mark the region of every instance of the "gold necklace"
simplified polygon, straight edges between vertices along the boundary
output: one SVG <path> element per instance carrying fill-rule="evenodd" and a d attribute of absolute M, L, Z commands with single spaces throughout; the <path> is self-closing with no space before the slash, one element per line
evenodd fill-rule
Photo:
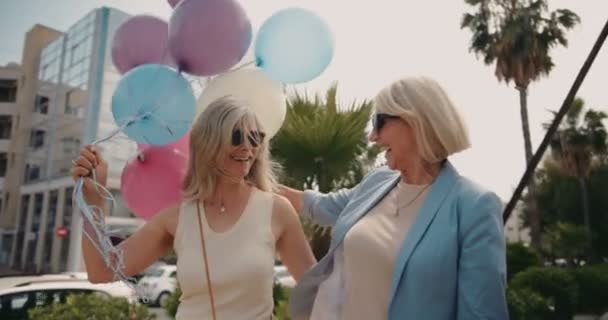
<path fill-rule="evenodd" d="M 417 199 L 421 196 L 424 191 L 433 183 L 430 183 L 427 185 L 418 192 L 414 198 L 413 198 L 404 205 L 399 205 L 399 191 L 398 189 L 396 200 L 397 200 L 397 204 L 395 212 L 395 217 L 399 217 L 400 211 L 408 207 Z"/>

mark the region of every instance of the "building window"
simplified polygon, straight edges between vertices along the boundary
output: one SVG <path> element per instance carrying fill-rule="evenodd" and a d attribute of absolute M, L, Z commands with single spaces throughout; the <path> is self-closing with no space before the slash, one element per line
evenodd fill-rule
<path fill-rule="evenodd" d="M 79 117 L 81 117 L 81 111 L 80 104 L 82 103 L 83 95 L 81 90 L 76 89 L 68 91 L 65 95 L 65 106 L 64 113 L 67 114 Z"/>
<path fill-rule="evenodd" d="M 85 54 L 84 50 L 82 50 L 86 48 L 81 44 L 83 43 L 76 43 L 72 45 L 71 49 L 70 66 L 72 66 L 76 64 L 80 61 L 81 61 Z"/>
<path fill-rule="evenodd" d="M 43 146 L 44 145 L 45 135 L 45 131 L 41 130 L 32 130 L 31 133 L 29 146 L 33 148 L 39 148 Z"/>
<path fill-rule="evenodd" d="M 0 79 L 0 104 L 1 102 L 8 103 L 12 103 L 16 102 L 17 92 L 17 80 L 11 79 Z"/>
<path fill-rule="evenodd" d="M 42 80 L 47 80 L 48 76 L 49 76 L 49 72 L 50 64 L 52 62 L 47 62 L 47 63 L 43 65 L 40 69 L 40 71 L 39 78 Z"/>
<path fill-rule="evenodd" d="M 40 178 L 40 174 L 41 170 L 40 166 L 32 164 L 26 164 L 25 172 L 25 176 L 24 179 L 26 183 L 29 182 L 37 180 Z"/>
<path fill-rule="evenodd" d="M 8 115 L 4 115 L 0 116 L 0 139 L 10 139 L 11 135 L 12 127 L 12 116 Z"/>
<path fill-rule="evenodd" d="M 34 112 L 40 113 L 42 114 L 46 114 L 48 113 L 49 103 L 49 98 L 44 96 L 36 95 L 35 105 L 34 108 Z"/>
<path fill-rule="evenodd" d="M 6 175 L 8 158 L 7 155 L 7 153 L 0 153 L 0 177 L 5 177 Z M 1 206 L 0 204 L 0 208 L 1 210 Z"/>
<path fill-rule="evenodd" d="M 65 155 L 72 156 L 77 154 L 81 144 L 80 139 L 72 137 L 66 137 L 62 139 L 63 149 L 63 151 Z"/>

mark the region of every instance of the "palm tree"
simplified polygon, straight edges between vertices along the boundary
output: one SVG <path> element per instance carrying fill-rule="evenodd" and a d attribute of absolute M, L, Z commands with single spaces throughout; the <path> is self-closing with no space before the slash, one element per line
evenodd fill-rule
<path fill-rule="evenodd" d="M 589 110 L 584 114 L 584 118 L 581 119 L 584 108 L 584 100 L 576 97 L 566 116 L 566 122 L 561 126 L 553 137 L 550 144 L 553 158 L 556 159 L 560 169 L 567 175 L 577 178 L 582 199 L 582 209 L 584 217 L 585 228 L 589 235 L 590 243 L 590 249 L 592 245 L 588 181 L 589 175 L 595 161 L 603 161 L 608 148 L 607 139 L 608 134 L 602 121 L 608 116 L 603 112 Z"/>
<path fill-rule="evenodd" d="M 547 0 L 464 0 L 467 4 L 477 7 L 476 12 L 464 14 L 461 24 L 461 28 L 467 28 L 472 32 L 470 50 L 483 57 L 484 63 L 488 65 L 495 64 L 495 74 L 499 81 L 513 82 L 520 98 L 520 111 L 525 151 L 526 165 L 530 162 L 532 155 L 532 147 L 529 127 L 527 103 L 528 88 L 530 83 L 537 80 L 542 76 L 547 76 L 555 65 L 550 55 L 550 50 L 559 45 L 566 47 L 568 42 L 565 36 L 566 31 L 573 28 L 581 19 L 573 12 L 564 8 L 549 12 Z M 540 218 L 533 201 L 529 205 L 532 244 L 536 247 L 540 247 Z M 535 184 L 533 178 L 528 187 L 528 194 L 534 194 Z"/>
<path fill-rule="evenodd" d="M 322 192 L 329 192 L 344 187 L 350 187 L 358 183 L 373 164 L 379 150 L 367 145 L 366 129 L 372 108 L 370 101 L 354 102 L 347 108 L 338 107 L 337 84 L 333 84 L 328 90 L 324 100 L 318 96 L 311 97 L 296 93 L 288 99 L 288 107 L 285 123 L 272 141 L 272 154 L 282 166 L 281 182 L 292 187 L 308 189 L 316 189 Z M 318 259 L 325 254 L 329 246 L 330 238 L 329 229 L 305 223 L 315 255 Z"/>

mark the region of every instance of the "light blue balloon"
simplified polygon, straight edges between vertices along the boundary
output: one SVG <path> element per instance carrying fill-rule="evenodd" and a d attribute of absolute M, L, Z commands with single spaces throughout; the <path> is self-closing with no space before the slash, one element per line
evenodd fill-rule
<path fill-rule="evenodd" d="M 190 128 L 195 111 L 196 100 L 189 82 L 181 75 L 172 68 L 158 64 L 147 64 L 135 68 L 126 73 L 119 82 L 112 98 L 112 111 L 114 119 L 119 127 L 131 122 L 124 130 L 125 134 L 137 143 L 155 145 L 164 145 L 175 141 L 182 137 Z"/>
<path fill-rule="evenodd" d="M 299 8 L 288 8 L 275 13 L 263 23 L 258 32 L 255 43 L 255 49 L 256 65 L 259 67 L 275 81 L 292 84 L 305 82 L 313 79 L 320 75 L 328 66 L 332 59 L 334 51 L 334 41 L 332 33 L 328 25 L 317 15 L 311 11 Z"/>

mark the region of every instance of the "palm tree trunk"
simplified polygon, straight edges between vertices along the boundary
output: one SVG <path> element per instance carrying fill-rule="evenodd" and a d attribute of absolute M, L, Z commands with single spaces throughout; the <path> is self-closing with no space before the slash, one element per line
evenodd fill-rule
<path fill-rule="evenodd" d="M 537 208 L 535 196 L 536 192 L 536 185 L 535 180 L 533 177 L 528 184 L 528 199 L 527 211 L 529 215 L 528 219 L 530 224 L 531 245 L 536 249 L 540 249 L 541 245 L 541 239 L 540 216 Z M 528 166 L 532 158 L 532 148 L 527 105 L 527 86 L 518 86 L 517 89 L 519 91 L 520 103 L 520 109 L 522 124 L 522 129 L 524 141 L 526 164 Z"/>
<path fill-rule="evenodd" d="M 329 249 L 331 241 L 331 227 L 324 227 L 317 225 L 313 227 L 313 235 L 311 240 L 310 238 L 311 248 L 316 259 L 319 260 L 323 258 L 327 253 Z M 331 190 L 325 169 L 323 165 L 323 160 L 324 159 L 320 158 L 316 160 L 316 175 L 318 187 L 320 192 L 325 193 L 330 192 Z"/>
<path fill-rule="evenodd" d="M 583 175 L 578 178 L 582 199 L 582 204 L 583 210 L 584 222 L 589 239 L 587 254 L 587 259 L 588 259 L 587 263 L 589 263 L 592 258 L 592 254 L 593 250 L 592 241 L 590 214 L 589 197 L 586 179 Z"/>
<path fill-rule="evenodd" d="M 522 130 L 523 134 L 525 151 L 526 165 L 529 163 L 532 157 L 532 148 L 530 131 L 529 127 L 529 123 L 527 105 L 527 87 L 518 87 L 520 102 L 520 109 L 522 124 Z"/>

